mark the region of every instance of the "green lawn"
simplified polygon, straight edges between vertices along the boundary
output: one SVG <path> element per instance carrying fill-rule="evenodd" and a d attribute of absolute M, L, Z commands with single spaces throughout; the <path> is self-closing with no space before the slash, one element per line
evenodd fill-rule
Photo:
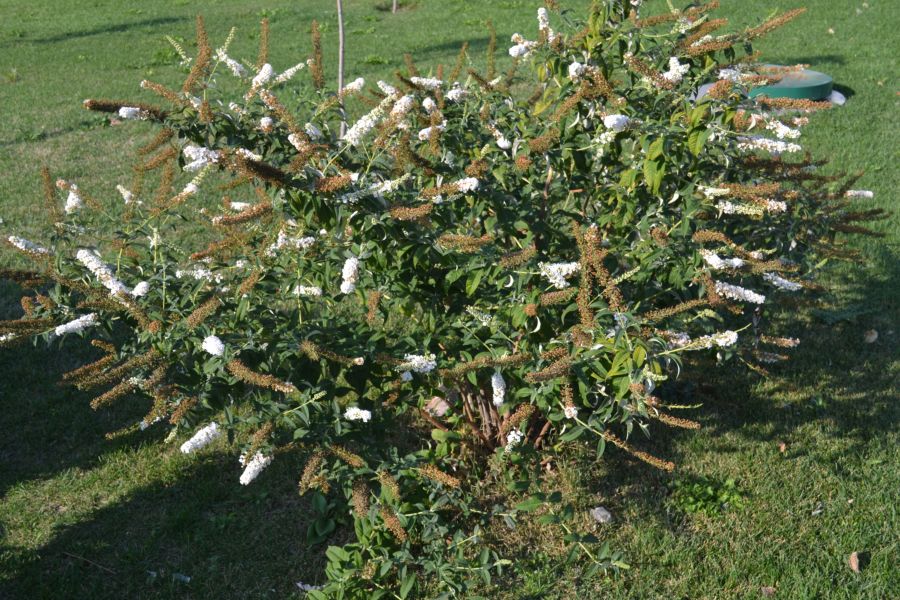
<path fill-rule="evenodd" d="M 856 242 L 866 260 L 829 269 L 830 290 L 817 306 L 800 305 L 790 316 L 803 342 L 792 360 L 766 380 L 733 367 L 698 366 L 677 389 L 686 404 L 704 404 L 689 414 L 705 426 L 698 432 L 655 431 L 647 450 L 679 462 L 675 475 L 658 473 L 611 450 L 601 461 L 563 457 L 563 477 L 580 481 L 591 493 L 576 499 L 586 508 L 603 503 L 616 519 L 597 531 L 623 552 L 632 569 L 604 579 L 581 580 L 576 569 L 560 572 L 551 550 L 539 542 L 510 547 L 528 577 L 504 583 L 503 598 L 759 598 L 770 585 L 778 598 L 890 598 L 900 591 L 900 407 L 900 317 L 898 313 L 900 217 L 896 214 L 877 226 L 887 237 Z M 181 455 L 159 427 L 108 442 L 103 435 L 140 418 L 147 407 L 122 405 L 95 414 L 85 394 L 57 385 L 60 374 L 85 360 L 86 351 L 71 339 L 61 348 L 0 348 L 0 598 L 288 598 L 296 581 L 315 582 L 321 577 L 323 547 L 308 548 L 304 542 L 308 507 L 294 487 L 301 465 L 279 460 L 252 486 L 240 487 L 234 455 L 221 446 L 189 458 Z M 308 22 L 322 21 L 327 49 L 334 55 L 336 30 L 331 0 L 190 1 L 186 0 L 1 0 L 0 16 L 0 233 L 42 238 L 39 166 L 46 163 L 57 177 L 84 179 L 96 194 L 128 179 L 132 151 L 150 132 L 149 126 L 132 140 L 132 124 L 110 127 L 103 118 L 80 108 L 84 97 L 141 98 L 138 82 L 145 77 L 173 84 L 181 78 L 162 35 L 191 40 L 193 15 L 202 9 L 215 44 L 238 25 L 233 56 L 255 57 L 257 21 L 267 15 L 272 23 L 272 63 L 283 69 L 308 56 Z M 897 5 L 891 0 L 811 0 L 808 15 L 766 39 L 760 48 L 771 62 L 803 62 L 830 73 L 850 97 L 846 106 L 814 116 L 800 141 L 846 171 L 866 170 L 857 187 L 875 190 L 874 205 L 892 209 L 898 186 L 898 69 L 896 47 Z M 346 0 L 350 76 L 386 77 L 403 64 L 402 52 L 413 52 L 421 67 L 452 62 L 461 43 L 468 39 L 473 56 L 482 57 L 487 43 L 484 21 L 492 18 L 503 43 L 513 31 L 533 32 L 538 0 L 423 0 L 393 16 L 376 0 Z M 721 0 L 734 24 L 745 24 L 794 5 L 782 0 Z M 708 513 L 685 513 L 692 493 L 702 506 L 705 488 L 721 489 L 733 478 L 740 499 Z M 18 316 L 18 288 L 0 282 L 0 319 Z M 862 555 L 862 572 L 853 573 L 846 561 L 854 550 Z M 583 9 L 588 0 L 562 0 L 562 6 Z M 0 268 L 17 259 L 0 248 Z M 864 332 L 877 330 L 877 342 L 864 343 Z"/>

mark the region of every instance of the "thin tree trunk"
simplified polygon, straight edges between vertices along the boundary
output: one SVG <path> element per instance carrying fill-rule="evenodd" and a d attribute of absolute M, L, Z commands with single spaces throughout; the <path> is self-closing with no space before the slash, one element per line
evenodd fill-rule
<path fill-rule="evenodd" d="M 398 0 L 393 0 L 392 5 L 392 13 L 396 13 L 398 9 Z"/>
<path fill-rule="evenodd" d="M 344 25 L 342 0 L 336 0 L 337 4 L 338 34 L 339 39 L 338 60 L 338 91 L 339 95 L 343 93 L 344 83 L 344 62 L 345 48 Z M 347 126 L 344 111 L 343 102 L 341 99 L 340 103 L 342 119 L 340 129 L 341 138 L 346 132 Z"/>

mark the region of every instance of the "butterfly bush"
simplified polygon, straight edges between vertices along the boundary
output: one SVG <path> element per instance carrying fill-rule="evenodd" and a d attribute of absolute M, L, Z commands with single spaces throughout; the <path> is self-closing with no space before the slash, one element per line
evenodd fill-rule
<path fill-rule="evenodd" d="M 325 543 L 339 527 L 352 527 L 356 540 L 326 549 L 328 565 L 318 585 L 303 588 L 313 598 L 460 597 L 517 573 L 494 540 L 506 526 L 558 527 L 573 562 L 585 574 L 622 567 L 621 557 L 578 525 L 584 510 L 555 490 L 543 467 L 577 444 L 621 460 L 672 470 L 672 462 L 643 452 L 630 433 L 665 426 L 696 428 L 700 424 L 674 415 L 658 385 L 704 357 L 748 365 L 758 371 L 796 343 L 795 330 L 769 331 L 760 315 L 786 296 L 813 289 L 822 259 L 847 256 L 835 234 L 868 231 L 859 223 L 881 215 L 849 204 L 872 194 L 851 188 L 855 179 L 823 175 L 796 140 L 807 113 L 828 107 L 823 103 L 746 97 L 750 88 L 778 79 L 785 71 L 759 68 L 751 41 L 799 14 L 795 10 L 743 32 L 717 34 L 726 23 L 709 15 L 715 3 L 647 17 L 639 15 L 640 2 L 604 0 L 574 26 L 541 7 L 532 40 L 513 35 L 508 72 L 477 71 L 462 51 L 455 67 L 420 73 L 412 63 L 391 82 L 355 80 L 336 93 L 327 89 L 316 23 L 312 23 L 312 56 L 277 75 L 264 45 L 255 66 L 228 57 L 228 41 L 213 52 L 200 18 L 196 57 L 181 56 L 192 69 L 180 90 L 144 80 L 139 87 L 165 104 L 87 100 L 86 108 L 159 123 L 159 134 L 139 152 L 134 181 L 95 199 L 71 182 L 44 181 L 54 228 L 48 246 L 10 234 L 8 244 L 36 267 L 6 274 L 36 292 L 23 299 L 24 318 L 2 324 L 0 344 L 16 344 L 32 336 L 91 335 L 101 358 L 64 376 L 80 389 L 97 389 L 95 409 L 135 394 L 149 397 L 147 417 L 119 434 L 155 426 L 171 428 L 185 454 L 224 442 L 241 459 L 232 475 L 236 484 L 266 486 L 271 462 L 304 461 L 298 488 L 312 500 L 308 542 Z M 121 204 L 114 243 L 98 245 L 104 202 Z M 309 74 L 312 86 L 291 87 L 299 75 Z"/>

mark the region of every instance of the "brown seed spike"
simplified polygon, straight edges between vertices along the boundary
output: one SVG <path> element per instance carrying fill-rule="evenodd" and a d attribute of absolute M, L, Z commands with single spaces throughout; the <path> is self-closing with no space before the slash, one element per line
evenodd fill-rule
<path fill-rule="evenodd" d="M 469 44 L 468 42 L 464 42 L 457 57 L 457 59 L 453 69 L 450 74 L 449 81 L 456 81 L 458 78 L 461 71 L 466 58 L 466 54 Z"/>
<path fill-rule="evenodd" d="M 196 18 L 196 32 L 198 53 L 193 63 L 191 70 L 182 87 L 182 92 L 186 94 L 193 92 L 204 77 L 208 74 L 212 53 L 205 27 L 203 17 L 199 14 Z"/>
<path fill-rule="evenodd" d="M 495 59 L 497 40 L 496 30 L 491 19 L 490 19 L 485 23 L 489 33 L 489 37 L 486 54 L 487 68 L 487 79 L 492 81 L 495 77 Z"/>
<path fill-rule="evenodd" d="M 269 49 L 269 22 L 268 18 L 263 18 L 260 24 L 260 42 L 258 55 L 255 66 L 258 72 L 268 61 Z"/>
<path fill-rule="evenodd" d="M 319 31 L 319 26 L 317 21 L 313 20 L 311 24 L 311 38 L 313 50 L 312 62 L 310 66 L 310 71 L 314 86 L 318 90 L 323 89 L 325 84 L 323 65 L 323 60 L 321 44 L 321 35 Z"/>
<path fill-rule="evenodd" d="M 752 40 L 767 34 L 791 21 L 802 14 L 806 12 L 806 8 L 796 8 L 788 11 L 782 15 L 773 18 L 754 28 L 750 29 L 746 32 L 746 40 Z"/>
<path fill-rule="evenodd" d="M 367 484 L 361 480 L 357 480 L 352 486 L 351 503 L 354 513 L 357 518 L 363 518 L 368 514 L 369 508 L 369 500 L 370 490 Z"/>
<path fill-rule="evenodd" d="M 269 374 L 256 372 L 248 367 L 238 359 L 234 359 L 226 365 L 227 370 L 238 379 L 256 386 L 268 388 L 281 393 L 289 394 L 297 392 L 297 388 L 288 382 L 282 381 Z"/>
<path fill-rule="evenodd" d="M 310 489 L 316 488 L 319 477 L 319 471 L 324 463 L 324 455 L 320 450 L 316 450 L 309 458 L 304 468 L 298 485 L 301 496 Z"/>
<path fill-rule="evenodd" d="M 670 461 L 666 461 L 653 456 L 645 452 L 635 449 L 625 442 L 610 432 L 607 431 L 603 433 L 604 439 L 626 452 L 644 462 L 662 470 L 670 472 L 675 469 L 675 464 Z"/>
<path fill-rule="evenodd" d="M 457 478 L 450 475 L 442 471 L 437 467 L 431 464 L 427 464 L 417 470 L 426 477 L 447 487 L 456 488 L 460 487 L 461 481 Z"/>
<path fill-rule="evenodd" d="M 214 296 L 207 300 L 193 311 L 186 319 L 185 321 L 189 329 L 193 330 L 201 324 L 221 306 L 222 302 L 218 297 Z"/>
<path fill-rule="evenodd" d="M 390 499 L 399 500 L 400 498 L 400 488 L 396 479 L 387 471 L 378 471 L 378 478 L 383 490 L 389 492 Z"/>
<path fill-rule="evenodd" d="M 366 466 L 366 464 L 363 458 L 356 454 L 339 445 L 330 445 L 328 448 L 331 453 L 338 458 L 354 468 L 362 468 Z"/>
<path fill-rule="evenodd" d="M 398 541 L 405 542 L 408 538 L 407 534 L 395 513 L 388 506 L 383 506 L 380 511 L 380 514 L 385 524 L 385 525 Z"/>

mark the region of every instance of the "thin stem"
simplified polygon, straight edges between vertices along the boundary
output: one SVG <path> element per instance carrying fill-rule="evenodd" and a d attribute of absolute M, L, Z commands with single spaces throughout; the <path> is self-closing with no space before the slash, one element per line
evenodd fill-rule
<path fill-rule="evenodd" d="M 342 0 L 336 0 L 337 6 L 338 32 L 338 39 L 339 43 L 338 54 L 338 93 L 341 116 L 340 135 L 342 138 L 346 132 L 347 127 L 346 118 L 343 101 L 340 97 L 344 87 L 344 64 L 345 42 L 344 30 L 343 7 Z"/>

